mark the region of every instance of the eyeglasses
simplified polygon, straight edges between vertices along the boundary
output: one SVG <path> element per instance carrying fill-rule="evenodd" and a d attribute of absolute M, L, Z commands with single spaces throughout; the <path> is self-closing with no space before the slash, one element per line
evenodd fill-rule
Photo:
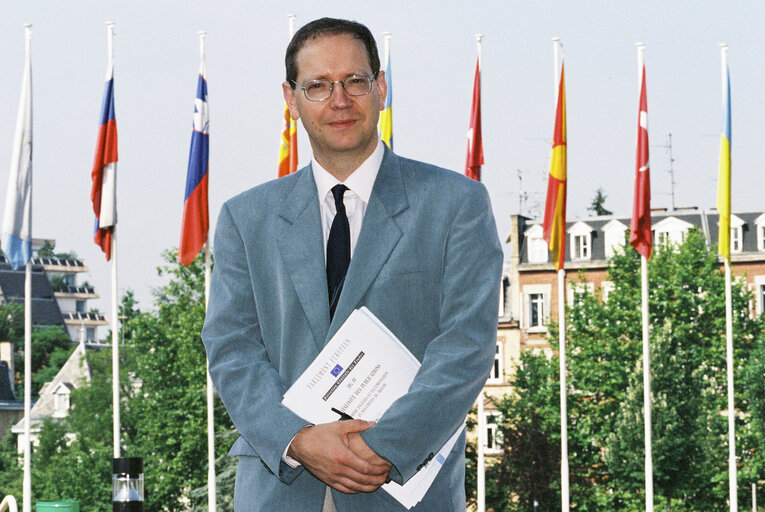
<path fill-rule="evenodd" d="M 376 78 L 363 75 L 351 75 L 342 80 L 332 81 L 325 79 L 310 80 L 305 82 L 301 85 L 293 80 L 290 80 L 293 84 L 302 89 L 307 100 L 314 102 L 318 102 L 323 101 L 331 97 L 335 84 L 340 83 L 345 91 L 349 96 L 363 96 L 369 94 L 372 89 L 372 85 Z"/>

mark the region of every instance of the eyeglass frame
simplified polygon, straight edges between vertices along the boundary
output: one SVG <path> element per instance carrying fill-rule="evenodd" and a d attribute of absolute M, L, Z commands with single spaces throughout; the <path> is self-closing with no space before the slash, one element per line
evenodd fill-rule
<path fill-rule="evenodd" d="M 302 89 L 306 100 L 313 102 L 320 102 L 325 101 L 331 97 L 334 91 L 334 85 L 340 82 L 345 93 L 352 97 L 361 97 L 370 94 L 373 88 L 373 84 L 377 81 L 377 75 L 380 73 L 378 72 L 373 75 L 375 76 L 361 75 L 350 75 L 341 80 L 332 81 L 327 79 L 317 79 L 307 80 L 301 85 L 294 80 L 290 80 L 294 85 Z M 310 82 L 328 82 L 330 88 L 328 97 L 318 100 L 309 98 L 307 93 L 305 84 Z M 365 78 L 369 80 L 369 89 L 366 93 L 355 95 L 350 93 L 345 86 L 345 81 L 354 78 Z"/>

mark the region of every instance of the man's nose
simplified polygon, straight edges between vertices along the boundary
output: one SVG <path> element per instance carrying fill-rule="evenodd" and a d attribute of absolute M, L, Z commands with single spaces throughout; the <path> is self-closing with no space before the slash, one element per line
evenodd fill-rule
<path fill-rule="evenodd" d="M 338 81 L 335 83 L 329 99 L 332 107 L 337 108 L 342 108 L 350 104 L 351 100 L 344 87 L 342 83 Z"/>

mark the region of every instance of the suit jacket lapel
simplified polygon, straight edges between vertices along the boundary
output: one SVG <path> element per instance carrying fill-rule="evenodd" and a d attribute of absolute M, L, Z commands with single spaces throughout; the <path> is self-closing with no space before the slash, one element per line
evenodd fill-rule
<path fill-rule="evenodd" d="M 300 176 L 293 187 L 282 200 L 279 214 L 282 225 L 278 237 L 278 245 L 287 270 L 311 329 L 317 347 L 322 348 L 329 325 L 329 310 L 324 257 L 323 239 L 316 187 L 310 165 L 300 171 Z"/>
<path fill-rule="evenodd" d="M 395 221 L 395 216 L 409 207 L 398 157 L 385 146 L 385 153 L 366 210 L 360 234 L 356 244 L 340 298 L 325 343 L 330 339 L 358 304 L 397 244 L 402 235 L 402 231 Z"/>

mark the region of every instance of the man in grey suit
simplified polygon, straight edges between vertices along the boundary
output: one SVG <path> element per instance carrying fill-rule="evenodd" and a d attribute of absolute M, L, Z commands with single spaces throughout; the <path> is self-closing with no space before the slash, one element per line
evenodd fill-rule
<path fill-rule="evenodd" d="M 502 254 L 486 190 L 482 185 L 459 174 L 395 155 L 379 139 L 376 126 L 388 92 L 373 36 L 365 26 L 354 22 L 324 18 L 305 25 L 294 35 L 286 54 L 287 79 L 282 88 L 293 118 L 301 119 L 314 151 L 311 164 L 291 175 L 254 188 L 227 201 L 221 209 L 215 235 L 215 263 L 208 311 L 203 333 L 212 379 L 240 435 L 229 454 L 239 457 L 235 496 L 236 511 L 393 511 L 406 510 L 380 487 L 389 479 L 402 485 L 430 460 L 461 425 L 484 384 L 494 358 Z M 280 404 L 283 395 L 352 312 L 365 305 L 409 348 L 422 365 L 407 393 L 395 402 L 377 423 L 355 420 L 312 425 Z M 423 500 L 412 510 L 440 512 L 464 510 L 464 431 Z M 436 87 L 435 81 L 425 80 L 419 87 Z"/>

